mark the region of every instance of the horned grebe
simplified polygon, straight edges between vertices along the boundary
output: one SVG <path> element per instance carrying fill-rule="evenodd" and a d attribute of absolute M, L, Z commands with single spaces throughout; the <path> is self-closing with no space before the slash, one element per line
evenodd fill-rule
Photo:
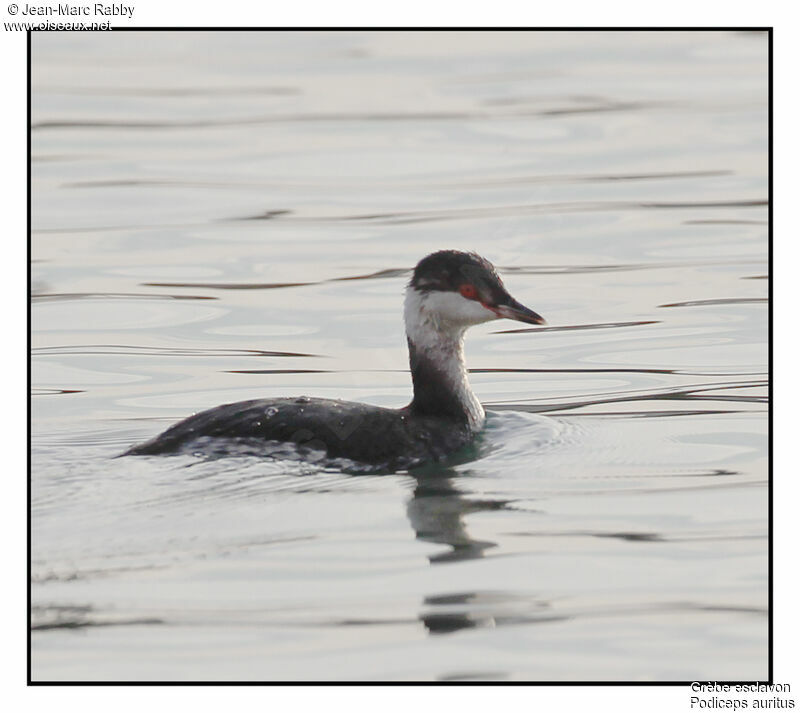
<path fill-rule="evenodd" d="M 485 422 L 485 412 L 469 385 L 463 350 L 463 338 L 467 327 L 501 318 L 542 325 L 545 319 L 511 298 L 491 263 L 477 254 L 448 250 L 436 252 L 420 260 L 406 289 L 404 314 L 414 398 L 405 408 L 389 409 L 361 403 L 304 397 L 258 399 L 223 405 L 198 413 L 174 425 L 160 435 L 127 451 L 123 456 L 197 452 L 221 454 L 257 453 L 274 454 L 265 444 L 292 443 L 304 452 L 323 453 L 328 459 L 341 459 L 393 469 L 407 468 L 431 460 L 439 460 L 471 442 Z"/>

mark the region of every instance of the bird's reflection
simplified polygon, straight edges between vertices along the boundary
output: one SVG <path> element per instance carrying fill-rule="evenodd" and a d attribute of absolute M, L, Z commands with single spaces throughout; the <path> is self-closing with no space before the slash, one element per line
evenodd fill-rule
<path fill-rule="evenodd" d="M 451 468 L 441 468 L 418 469 L 411 473 L 416 480 L 413 495 L 407 506 L 407 512 L 410 523 L 416 534 L 417 539 L 433 543 L 446 545 L 451 549 L 428 556 L 432 564 L 458 561 L 483 557 L 485 550 L 497 546 L 494 542 L 476 539 L 468 534 L 463 517 L 469 513 L 504 509 L 509 501 L 499 500 L 473 499 L 466 497 L 468 491 L 455 487 L 455 481 L 460 478 L 463 482 L 465 474 L 456 472 Z"/>
<path fill-rule="evenodd" d="M 467 497 L 468 491 L 456 487 L 455 482 L 463 483 L 464 475 L 458 473 L 451 468 L 432 467 L 411 472 L 415 480 L 413 495 L 407 504 L 407 515 L 418 540 L 448 546 L 447 550 L 428 556 L 431 564 L 449 563 L 484 557 L 485 550 L 497 546 L 494 542 L 476 539 L 469 535 L 464 520 L 466 514 L 487 510 L 500 510 L 506 506 L 507 501 L 471 499 Z M 459 594 L 425 597 L 419 618 L 431 634 L 451 633 L 463 629 L 494 625 L 494 618 L 491 612 L 474 611 L 471 605 L 480 595 L 476 593 Z"/>

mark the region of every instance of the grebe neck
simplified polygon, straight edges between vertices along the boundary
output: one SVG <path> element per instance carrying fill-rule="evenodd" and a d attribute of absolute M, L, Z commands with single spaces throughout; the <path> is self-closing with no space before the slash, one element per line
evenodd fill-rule
<path fill-rule="evenodd" d="M 470 386 L 464 355 L 464 334 L 468 325 L 459 324 L 443 319 L 440 311 L 436 309 L 436 300 L 443 298 L 435 292 L 423 293 L 411 288 L 407 291 L 405 303 L 405 320 L 414 397 L 409 407 L 414 414 L 446 418 L 466 423 L 473 431 L 481 430 L 485 420 L 485 412 Z"/>

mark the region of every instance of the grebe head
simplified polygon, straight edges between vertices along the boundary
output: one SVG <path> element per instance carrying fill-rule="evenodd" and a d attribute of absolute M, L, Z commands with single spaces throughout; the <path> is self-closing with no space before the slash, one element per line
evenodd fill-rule
<path fill-rule="evenodd" d="M 532 324 L 545 324 L 542 317 L 519 303 L 510 296 L 490 262 L 475 254 L 456 251 L 440 251 L 426 257 L 416 266 L 405 296 L 405 321 L 414 391 L 414 398 L 409 407 L 415 413 L 443 417 L 465 421 L 474 432 L 481 428 L 485 418 L 484 409 L 470 387 L 463 352 L 464 331 L 470 326 L 504 317 Z"/>
<path fill-rule="evenodd" d="M 461 333 L 470 326 L 501 318 L 506 318 L 532 324 L 544 324 L 545 320 L 535 312 L 520 304 L 509 294 L 491 263 L 477 254 L 448 250 L 431 253 L 417 264 L 408 287 L 406 301 L 406 323 L 410 338 L 423 325 L 434 330 Z"/>

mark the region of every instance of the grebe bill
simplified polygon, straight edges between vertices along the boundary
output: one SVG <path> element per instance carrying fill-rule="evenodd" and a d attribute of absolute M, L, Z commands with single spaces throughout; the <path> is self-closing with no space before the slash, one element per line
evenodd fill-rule
<path fill-rule="evenodd" d="M 469 384 L 463 349 L 464 334 L 468 327 L 501 318 L 542 325 L 544 318 L 512 299 L 491 263 L 477 254 L 446 250 L 429 255 L 419 262 L 406 289 L 404 315 L 414 396 L 410 404 L 402 409 L 389 409 L 362 403 L 304 397 L 259 399 L 218 406 L 185 419 L 149 441 L 133 447 L 121 455 L 147 455 L 181 453 L 206 453 L 220 455 L 256 454 L 275 455 L 274 442 L 295 444 L 300 452 L 322 452 L 328 459 L 342 459 L 392 469 L 406 468 L 432 460 L 439 460 L 471 442 L 484 425 L 485 413 Z"/>

